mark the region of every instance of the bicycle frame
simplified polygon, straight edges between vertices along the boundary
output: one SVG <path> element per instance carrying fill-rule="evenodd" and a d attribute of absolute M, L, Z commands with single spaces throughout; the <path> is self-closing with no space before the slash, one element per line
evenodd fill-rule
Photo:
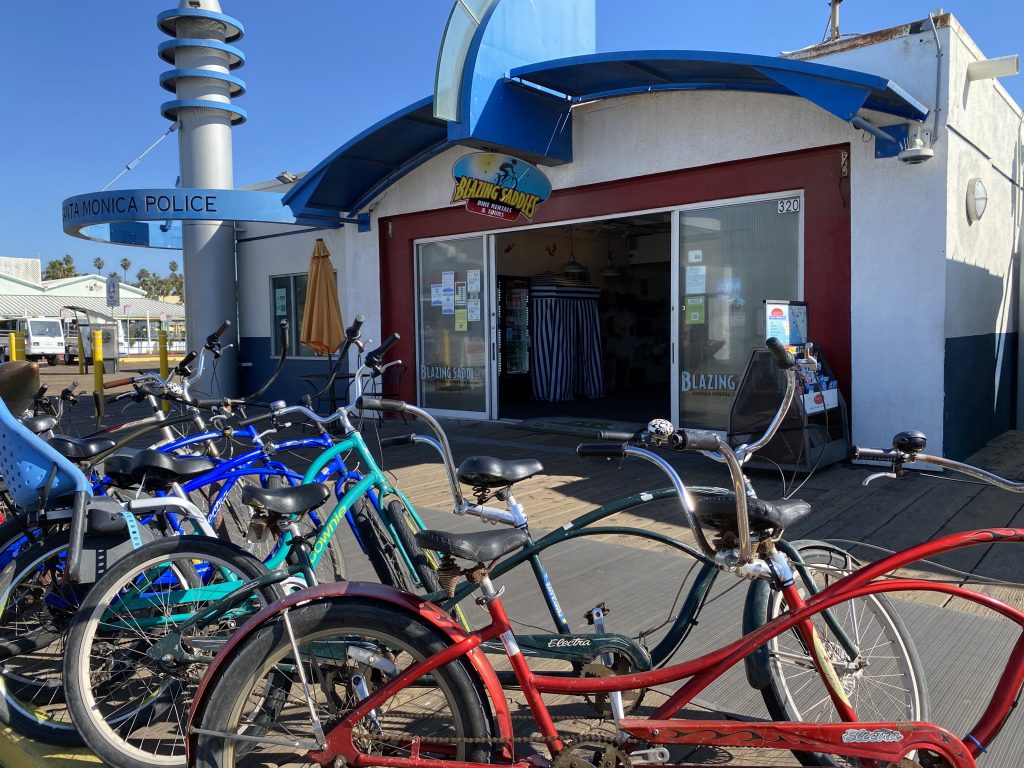
<path fill-rule="evenodd" d="M 545 693 L 592 694 L 639 689 L 687 679 L 649 718 L 628 718 L 618 721 L 620 731 L 651 744 L 692 744 L 808 751 L 895 762 L 916 750 L 928 749 L 944 757 L 954 768 L 974 768 L 975 759 L 998 734 L 1024 685 L 1024 613 L 998 600 L 955 585 L 916 579 L 886 579 L 886 575 L 920 560 L 967 546 L 1024 541 L 1024 529 L 994 528 L 955 534 L 898 552 L 832 583 L 797 609 L 784 612 L 760 628 L 719 649 L 698 658 L 653 671 L 597 678 L 562 677 L 532 673 L 520 649 L 497 592 L 487 579 L 482 590 L 493 622 L 477 632 L 468 633 L 436 606 L 384 586 L 353 583 L 326 585 L 297 593 L 261 611 L 233 635 L 211 665 L 195 696 L 189 726 L 200 723 L 210 694 L 233 650 L 261 627 L 298 604 L 337 599 L 372 599 L 399 607 L 427 621 L 447 636 L 451 644 L 444 651 L 412 666 L 365 698 L 326 734 L 322 747 L 306 754 L 314 761 L 327 765 L 339 757 L 352 766 L 376 765 L 397 768 L 484 768 L 485 764 L 376 754 L 368 757 L 356 751 L 353 726 L 400 690 L 451 660 L 464 656 L 478 674 L 491 701 L 501 739 L 512 739 L 512 722 L 495 671 L 479 648 L 482 643 L 500 638 L 540 732 L 555 754 L 561 749 L 554 723 L 540 695 Z M 935 724 L 915 722 L 859 722 L 847 715 L 841 723 L 694 721 L 677 719 L 681 710 L 720 675 L 772 639 L 799 626 L 827 608 L 868 595 L 911 591 L 936 592 L 968 600 L 1013 621 L 1022 630 L 989 702 L 975 726 L 961 739 Z M 514 755 L 511 741 L 505 744 L 505 755 Z M 526 759 L 513 760 L 517 766 L 531 765 Z"/>

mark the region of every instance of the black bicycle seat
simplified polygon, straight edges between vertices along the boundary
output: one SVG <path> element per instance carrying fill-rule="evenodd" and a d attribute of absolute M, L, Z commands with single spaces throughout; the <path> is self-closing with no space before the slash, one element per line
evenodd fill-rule
<path fill-rule="evenodd" d="M 424 549 L 428 549 L 459 558 L 476 562 L 492 561 L 529 543 L 529 533 L 519 529 L 509 529 L 459 534 L 427 529 L 417 532 L 415 536 L 417 543 Z"/>
<path fill-rule="evenodd" d="M 509 486 L 516 482 L 529 478 L 543 471 L 543 466 L 538 460 L 532 459 L 504 460 L 486 456 L 474 456 L 464 460 L 458 469 L 458 478 L 463 484 L 476 488 L 496 488 Z"/>
<path fill-rule="evenodd" d="M 57 421 L 55 417 L 48 415 L 37 415 L 35 416 L 28 416 L 20 418 L 19 421 L 36 435 L 52 430 L 57 425 Z"/>
<path fill-rule="evenodd" d="M 145 481 L 150 487 L 165 487 L 176 482 L 183 482 L 207 473 L 217 465 L 213 460 L 205 457 L 178 457 L 163 453 L 156 449 L 144 449 L 134 456 L 131 463 L 131 475 L 139 482 Z"/>
<path fill-rule="evenodd" d="M 810 503 L 802 500 L 790 499 L 773 501 L 747 497 L 748 517 L 752 534 L 761 535 L 782 530 L 803 520 L 811 513 Z M 738 535 L 735 494 L 729 493 L 703 493 L 699 491 L 691 493 L 695 503 L 696 516 L 701 523 L 712 527 L 725 534 Z"/>
<path fill-rule="evenodd" d="M 124 486 L 129 486 L 134 484 L 134 478 L 132 474 L 132 464 L 134 456 L 119 453 L 105 458 L 103 462 L 103 472 L 115 485 Z"/>
<path fill-rule="evenodd" d="M 75 460 L 82 460 L 91 458 L 103 452 L 112 448 L 116 445 L 115 441 L 109 438 L 98 437 L 94 438 L 77 438 L 65 436 L 54 436 L 47 441 L 52 447 L 68 459 Z"/>
<path fill-rule="evenodd" d="M 312 483 L 293 486 L 287 486 L 271 489 L 264 489 L 258 486 L 246 485 L 241 493 L 243 503 L 263 508 L 273 513 L 285 516 L 297 515 L 318 508 L 331 494 L 330 488 L 322 483 Z"/>

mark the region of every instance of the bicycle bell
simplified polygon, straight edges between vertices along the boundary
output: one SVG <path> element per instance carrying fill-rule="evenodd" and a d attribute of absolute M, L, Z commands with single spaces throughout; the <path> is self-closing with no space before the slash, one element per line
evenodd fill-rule
<path fill-rule="evenodd" d="M 652 419 L 647 426 L 647 430 L 654 443 L 660 443 L 666 441 L 675 431 L 674 425 L 668 419 Z"/>

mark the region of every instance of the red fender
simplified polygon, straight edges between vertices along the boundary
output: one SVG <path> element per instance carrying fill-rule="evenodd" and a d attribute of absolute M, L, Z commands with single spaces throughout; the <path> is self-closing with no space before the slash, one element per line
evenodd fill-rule
<path fill-rule="evenodd" d="M 266 623 L 290 608 L 335 598 L 365 598 L 383 602 L 408 612 L 427 622 L 456 643 L 469 636 L 464 628 L 439 607 L 416 596 L 388 586 L 366 582 L 347 581 L 320 585 L 295 592 L 267 607 L 247 620 L 230 638 L 222 650 L 218 652 L 199 685 L 190 710 L 186 755 L 190 766 L 195 749 L 195 738 L 190 729 L 201 722 L 210 695 L 236 648 Z M 491 701 L 500 736 L 509 738 L 513 736 L 510 713 L 501 685 L 493 668 L 482 651 L 476 647 L 467 653 L 466 657 L 479 677 Z"/>

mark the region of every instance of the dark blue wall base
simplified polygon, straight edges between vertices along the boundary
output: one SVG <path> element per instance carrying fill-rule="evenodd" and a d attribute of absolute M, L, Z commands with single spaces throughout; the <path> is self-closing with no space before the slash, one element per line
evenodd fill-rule
<path fill-rule="evenodd" d="M 1018 333 L 990 334 L 946 339 L 945 347 L 944 400 L 944 436 L 943 455 L 956 460 L 963 460 L 981 448 L 993 437 L 1015 426 L 1016 413 L 1015 402 Z"/>
<path fill-rule="evenodd" d="M 315 391 L 311 384 L 295 377 L 306 375 L 324 375 L 330 371 L 327 357 L 311 357 L 309 358 L 288 358 L 281 374 L 269 390 L 262 397 L 263 401 L 284 400 L 289 404 L 295 404 L 304 396 Z M 252 364 L 240 369 L 240 389 L 246 394 L 253 392 L 267 380 L 277 365 L 278 358 L 271 357 L 270 340 L 265 337 L 243 337 L 240 344 L 240 362 Z M 339 382 L 335 387 L 336 392 L 342 393 L 344 384 Z M 327 400 L 325 396 L 321 411 L 327 411 Z M 341 372 L 346 372 L 347 368 L 343 367 Z M 317 387 L 322 386 L 322 381 Z"/>

